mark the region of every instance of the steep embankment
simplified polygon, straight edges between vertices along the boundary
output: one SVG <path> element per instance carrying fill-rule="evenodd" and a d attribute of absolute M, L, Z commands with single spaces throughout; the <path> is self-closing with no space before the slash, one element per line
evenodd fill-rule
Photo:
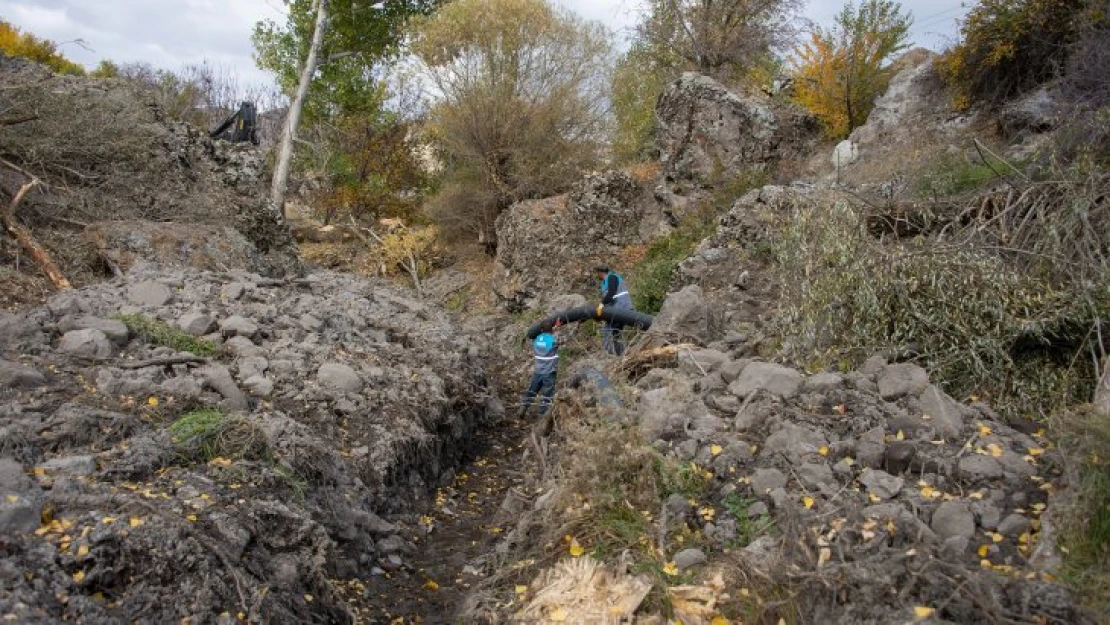
<path fill-rule="evenodd" d="M 480 343 L 464 335 L 445 315 L 383 285 L 325 273 L 287 281 L 251 276 L 138 268 L 122 280 L 55 296 L 46 307 L 0 318 L 0 422 L 4 478 L 0 512 L 3 558 L 0 574 L 0 612 L 18 621 L 90 620 L 95 622 L 217 620 L 218 615 L 263 622 L 354 619 L 338 587 L 369 577 L 372 568 L 392 569 L 394 556 L 411 552 L 407 537 L 417 534 L 417 523 L 388 523 L 378 514 L 407 511 L 436 485 L 451 480 L 476 428 L 500 416 L 488 393 Z"/>

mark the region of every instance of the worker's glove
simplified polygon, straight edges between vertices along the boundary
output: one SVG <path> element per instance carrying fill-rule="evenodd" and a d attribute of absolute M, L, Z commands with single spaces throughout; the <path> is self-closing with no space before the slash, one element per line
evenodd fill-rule
<path fill-rule="evenodd" d="M 563 322 L 561 318 L 556 320 L 554 323 L 554 328 L 559 328 L 563 323 Z"/>
<path fill-rule="evenodd" d="M 599 303 L 596 309 L 596 316 L 599 317 L 601 316 L 604 308 L 603 304 Z"/>

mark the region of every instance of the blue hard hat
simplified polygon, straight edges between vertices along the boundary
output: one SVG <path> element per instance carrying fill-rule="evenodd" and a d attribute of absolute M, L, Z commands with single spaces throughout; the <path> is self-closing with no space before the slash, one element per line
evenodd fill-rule
<path fill-rule="evenodd" d="M 536 348 L 545 351 L 552 349 L 555 343 L 555 339 L 551 334 L 543 333 L 536 337 L 534 344 Z"/>

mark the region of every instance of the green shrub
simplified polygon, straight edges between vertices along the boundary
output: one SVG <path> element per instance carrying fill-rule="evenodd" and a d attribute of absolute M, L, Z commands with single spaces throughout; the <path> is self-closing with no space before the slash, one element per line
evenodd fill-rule
<path fill-rule="evenodd" d="M 726 510 L 733 516 L 737 523 L 737 535 L 732 547 L 739 548 L 745 547 L 759 537 L 768 533 L 774 525 L 773 520 L 765 513 L 756 518 L 752 518 L 749 514 L 749 507 L 756 502 L 737 493 L 732 493 L 726 497 L 722 503 Z"/>
<path fill-rule="evenodd" d="M 1079 592 L 1080 597 L 1097 613 L 1110 614 L 1110 594 L 1106 593 L 1110 585 L 1110 416 L 1098 413 L 1087 407 L 1060 412 L 1052 419 L 1050 433 L 1059 442 L 1061 451 L 1067 459 L 1068 478 L 1072 487 L 1065 496 L 1067 502 L 1064 514 L 1058 516 L 1061 522 L 1061 544 L 1066 548 L 1064 569 L 1065 577 Z"/>
<path fill-rule="evenodd" d="M 198 356 L 210 356 L 216 352 L 216 345 L 209 341 L 195 337 L 164 322 L 139 314 L 118 315 L 116 318 L 127 326 L 131 333 L 150 343 L 171 348 L 180 352 L 188 352 Z"/>
<path fill-rule="evenodd" d="M 1106 243 L 1097 241 L 1109 211 L 1079 182 L 1058 188 L 1046 184 L 1030 190 L 1021 202 L 1003 210 L 1011 220 L 991 219 L 1004 225 L 995 234 L 984 224 L 975 223 L 950 238 L 932 237 L 885 245 L 867 235 L 862 213 L 846 201 L 802 206 L 776 242 L 776 257 L 784 274 L 784 308 L 775 320 L 780 335 L 792 337 L 795 359 L 858 362 L 876 352 L 914 350 L 935 379 L 955 396 L 985 395 L 1000 409 L 1043 415 L 1060 405 L 1088 399 L 1094 382 L 1089 350 L 1096 349 L 1091 328 L 1110 315 L 1110 271 L 1105 257 Z"/>
<path fill-rule="evenodd" d="M 956 90 L 958 106 L 965 108 L 979 100 L 994 106 L 1029 90 L 1058 75 L 1079 35 L 1081 22 L 1092 19 L 1094 4 L 1084 0 L 980 0 L 969 12 L 961 28 L 962 41 L 942 58 L 938 67 L 943 77 Z M 1090 3 L 1091 14 L 1085 16 L 1084 11 Z"/>
<path fill-rule="evenodd" d="M 1001 161 L 992 161 L 990 165 L 980 162 L 972 162 L 962 158 L 945 157 L 930 165 L 917 179 L 915 191 L 918 196 L 929 198 L 940 198 L 963 193 L 981 188 L 987 183 L 998 178 L 1000 173 L 1007 174 L 1013 170 Z"/>
<path fill-rule="evenodd" d="M 678 264 L 692 254 L 701 240 L 712 232 L 713 220 L 705 215 L 697 215 L 683 221 L 676 229 L 652 242 L 644 256 L 632 269 L 629 273 L 635 309 L 653 316 L 659 312 L 670 288 Z"/>

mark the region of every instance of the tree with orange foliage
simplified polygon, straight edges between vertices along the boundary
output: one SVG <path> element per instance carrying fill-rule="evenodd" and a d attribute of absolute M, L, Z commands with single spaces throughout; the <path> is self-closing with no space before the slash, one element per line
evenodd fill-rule
<path fill-rule="evenodd" d="M 829 137 L 844 138 L 855 128 L 866 122 L 876 97 L 886 90 L 892 74 L 889 63 L 893 56 L 908 47 L 906 41 L 912 20 L 912 15 L 902 13 L 901 5 L 893 0 L 865 0 L 858 8 L 850 2 L 843 7 L 831 29 L 814 28 L 808 41 L 796 50 L 792 61 L 795 80 L 796 101 L 821 119 Z"/>
<path fill-rule="evenodd" d="M 67 59 L 57 51 L 55 43 L 49 40 L 39 38 L 32 34 L 21 32 L 19 28 L 5 21 L 0 20 L 0 52 L 9 56 L 29 59 L 45 65 L 57 73 L 73 75 L 84 75 L 85 71 L 82 66 Z"/>

